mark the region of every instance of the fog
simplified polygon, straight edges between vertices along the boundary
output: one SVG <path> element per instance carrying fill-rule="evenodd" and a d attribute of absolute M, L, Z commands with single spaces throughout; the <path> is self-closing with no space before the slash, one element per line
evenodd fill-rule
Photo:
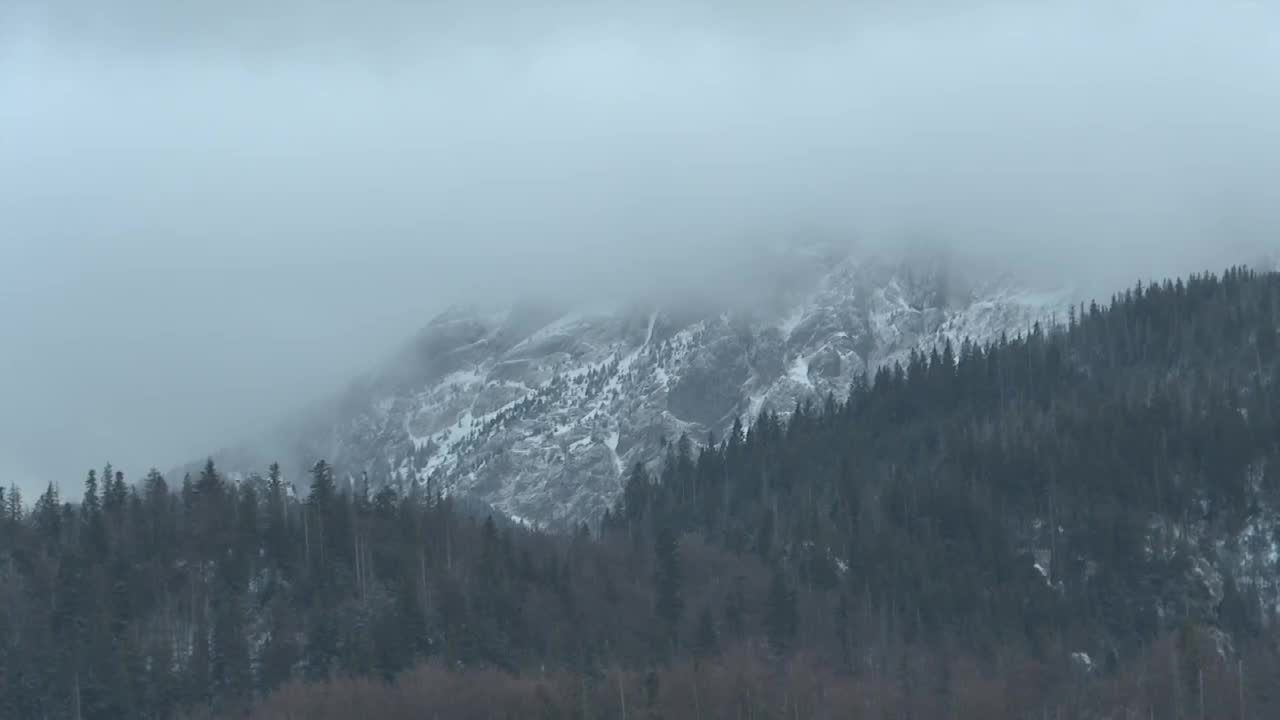
<path fill-rule="evenodd" d="M 748 247 L 818 233 L 883 251 L 919 240 L 1005 264 L 1034 279 L 1098 286 L 1253 259 L 1276 248 L 1280 207 L 1280 12 L 1272 4 L 1240 2 L 837 2 L 551 3 L 475 0 L 450 5 L 383 0 L 174 3 L 167 0 L 114 0 L 109 13 L 93 0 L 9 0 L 0 7 L 0 483 L 15 480 L 30 494 L 50 480 L 74 496 L 86 469 L 111 460 L 132 475 L 192 459 L 251 433 L 372 366 L 447 304 L 551 292 L 574 301 L 698 286 L 729 287 Z"/>

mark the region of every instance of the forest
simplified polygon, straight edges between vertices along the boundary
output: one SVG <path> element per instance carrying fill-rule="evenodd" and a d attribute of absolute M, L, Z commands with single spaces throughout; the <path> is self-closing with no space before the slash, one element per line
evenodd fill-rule
<path fill-rule="evenodd" d="M 598 524 L 557 535 L 468 509 L 448 495 L 371 476 L 318 461 L 296 491 L 275 465 L 247 478 L 226 476 L 211 462 L 183 479 L 152 472 L 133 483 L 109 466 L 86 473 L 80 502 L 65 502 L 54 484 L 29 503 L 13 485 L 0 498 L 0 718 L 574 718 L 1280 718 L 1280 396 L 1280 275 L 1239 268 L 1136 286 L 1048 325 L 986 345 L 942 346 L 854 383 L 846 395 L 737 423 L 725 437 L 671 438 L 660 466 L 631 468 L 622 496 Z"/>

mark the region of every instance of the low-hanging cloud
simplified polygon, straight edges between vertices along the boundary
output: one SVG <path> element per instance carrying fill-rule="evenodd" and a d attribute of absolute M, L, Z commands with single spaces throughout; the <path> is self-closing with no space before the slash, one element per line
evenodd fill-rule
<path fill-rule="evenodd" d="M 554 292 L 573 299 L 730 282 L 743 246 L 817 231 L 882 248 L 921 238 L 1044 278 L 1109 284 L 1243 261 L 1280 245 L 1280 12 L 1271 4 L 1239 2 L 835 3 L 590 3 L 467 2 L 442 5 L 385 0 L 185 3 L 119 0 L 108 14 L 88 0 L 16 1 L 0 12 L 0 473 L 74 487 L 83 468 L 111 458 L 133 472 L 190 458 L 229 442 L 368 367 L 446 303 Z"/>

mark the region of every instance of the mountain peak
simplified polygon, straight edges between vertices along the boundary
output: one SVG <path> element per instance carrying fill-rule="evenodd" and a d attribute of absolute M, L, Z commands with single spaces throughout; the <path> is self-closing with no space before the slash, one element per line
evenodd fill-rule
<path fill-rule="evenodd" d="M 1028 330 L 1034 322 L 1065 316 L 1067 294 L 1028 292 L 1006 277 L 977 281 L 946 263 L 860 257 L 841 244 L 817 240 L 787 246 L 793 274 L 775 290 L 713 308 L 678 302 L 639 304 L 608 303 L 570 308 L 530 301 L 499 308 L 459 304 L 436 316 L 373 380 L 354 389 L 332 414 L 312 420 L 281 446 L 296 448 L 295 468 L 325 456 L 341 471 L 414 492 L 420 487 L 482 501 L 510 516 L 553 527 L 597 519 L 620 493 L 625 469 L 636 463 L 656 464 L 664 444 L 686 434 L 693 438 L 724 437 L 737 418 L 749 422 L 766 409 L 786 416 L 799 402 L 846 394 L 854 378 L 944 343 L 983 342 Z"/>

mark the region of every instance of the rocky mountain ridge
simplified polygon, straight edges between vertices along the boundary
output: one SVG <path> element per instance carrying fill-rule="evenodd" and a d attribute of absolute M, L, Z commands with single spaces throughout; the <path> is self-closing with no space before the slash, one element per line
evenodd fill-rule
<path fill-rule="evenodd" d="M 655 303 L 573 310 L 532 303 L 491 311 L 457 306 L 436 317 L 383 369 L 351 387 L 338 401 L 253 444 L 215 456 L 225 469 L 250 472 L 274 456 L 303 489 L 302 472 L 317 458 L 327 458 L 354 483 L 367 476 L 371 486 L 395 483 L 405 492 L 439 492 L 483 503 L 519 521 L 555 528 L 597 519 L 619 494 L 628 466 L 660 460 L 664 445 L 685 433 L 697 442 L 724 436 L 738 419 L 747 424 L 765 410 L 786 416 L 797 404 L 845 394 L 856 377 L 948 343 L 987 342 L 1067 317 L 1070 293 L 1029 291 L 1007 277 L 974 279 L 941 265 L 867 260 L 824 247 L 788 251 L 787 282 L 735 303 Z"/>

